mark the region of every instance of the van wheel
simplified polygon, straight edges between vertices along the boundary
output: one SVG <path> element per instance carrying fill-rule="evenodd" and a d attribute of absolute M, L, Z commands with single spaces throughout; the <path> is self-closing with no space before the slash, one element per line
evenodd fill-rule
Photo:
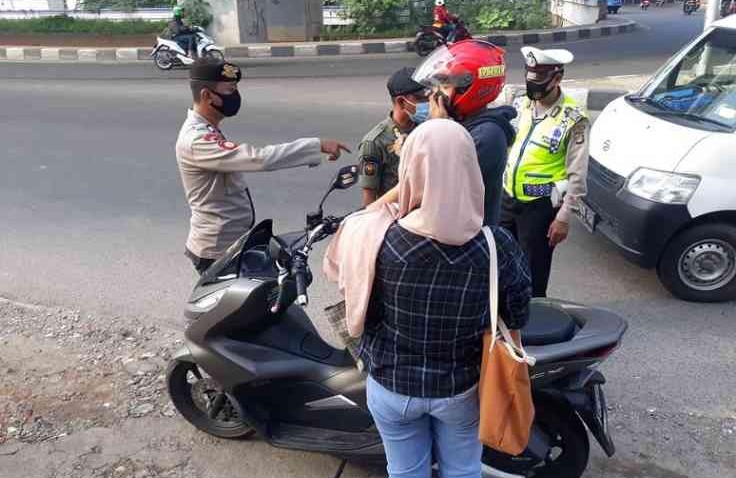
<path fill-rule="evenodd" d="M 736 226 L 720 223 L 698 225 L 683 232 L 674 238 L 666 248 L 659 262 L 658 269 L 659 279 L 670 292 L 680 299 L 697 302 L 720 302 L 736 299 Z"/>

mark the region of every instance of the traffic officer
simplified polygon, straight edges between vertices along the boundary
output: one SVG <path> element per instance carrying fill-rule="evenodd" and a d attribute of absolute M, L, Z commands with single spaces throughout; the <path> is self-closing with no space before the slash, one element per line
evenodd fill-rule
<path fill-rule="evenodd" d="M 416 125 L 426 120 L 429 112 L 429 106 L 427 102 L 427 88 L 411 79 L 415 69 L 406 67 L 397 71 L 389 78 L 387 86 L 392 103 L 392 110 L 388 117 L 376 125 L 362 140 L 360 146 L 360 167 L 359 184 L 363 190 L 363 205 L 367 206 L 398 184 L 399 149 L 404 137 L 410 133 Z"/>
<path fill-rule="evenodd" d="M 224 118 L 235 116 L 241 108 L 241 98 L 237 86 L 242 73 L 238 66 L 221 60 L 201 59 L 195 62 L 190 71 L 190 84 L 194 103 L 180 131 L 176 146 L 176 156 L 182 181 L 191 211 L 190 229 L 185 252 L 201 275 L 227 248 L 253 225 L 255 217 L 253 205 L 244 173 L 275 170 L 300 166 L 318 166 L 322 161 L 322 152 L 332 161 L 337 160 L 343 150 L 349 152 L 348 148 L 335 140 L 321 140 L 317 138 L 304 138 L 288 143 L 259 147 L 228 140 L 219 128 Z"/>
<path fill-rule="evenodd" d="M 502 203 L 501 225 L 511 231 L 520 243 L 528 258 L 532 275 L 534 297 L 545 297 L 549 279 L 553 250 L 568 237 L 570 219 L 577 208 L 577 200 L 586 193 L 590 123 L 585 112 L 573 98 L 564 94 L 560 86 L 564 73 L 564 67 L 572 62 L 573 54 L 565 50 L 542 50 L 532 47 L 523 47 L 521 51 L 526 62 L 526 97 L 515 103 L 519 114 L 517 138 L 510 151 L 504 178 L 504 195 Z"/>

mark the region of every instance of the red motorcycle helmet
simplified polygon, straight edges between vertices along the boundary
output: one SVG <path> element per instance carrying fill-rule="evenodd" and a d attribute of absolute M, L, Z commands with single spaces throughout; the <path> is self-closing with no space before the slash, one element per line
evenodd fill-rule
<path fill-rule="evenodd" d="M 434 51 L 417 69 L 413 77 L 418 82 L 428 87 L 432 87 L 449 84 L 456 89 L 450 105 L 455 119 L 462 119 L 484 109 L 500 95 L 506 81 L 505 51 L 489 42 L 473 39 L 456 42 L 449 47 L 444 46 Z"/>

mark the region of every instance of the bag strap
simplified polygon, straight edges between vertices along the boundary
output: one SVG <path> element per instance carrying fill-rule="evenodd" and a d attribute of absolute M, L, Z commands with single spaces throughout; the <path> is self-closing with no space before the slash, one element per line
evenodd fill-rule
<path fill-rule="evenodd" d="M 527 364 L 532 367 L 536 362 L 535 358 L 527 354 L 521 343 L 516 344 L 508 328 L 502 319 L 498 317 L 498 274 L 497 251 L 495 239 L 489 227 L 485 226 L 482 230 L 489 247 L 489 301 L 491 321 L 492 338 L 488 353 L 491 353 L 494 347 L 499 334 L 504 338 L 502 342 L 507 348 L 511 357 L 518 362 Z"/>

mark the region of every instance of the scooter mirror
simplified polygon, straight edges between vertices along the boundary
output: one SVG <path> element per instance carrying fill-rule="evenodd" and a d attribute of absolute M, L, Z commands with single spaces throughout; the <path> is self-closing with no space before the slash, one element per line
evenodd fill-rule
<path fill-rule="evenodd" d="M 344 167 L 339 170 L 333 182 L 331 190 L 338 189 L 343 190 L 347 189 L 351 187 L 356 183 L 358 175 L 358 167 L 354 165 Z"/>
<path fill-rule="evenodd" d="M 358 176 L 358 165 L 351 165 L 340 168 L 333 180 L 329 189 L 322 199 L 319 204 L 318 210 L 315 214 L 322 216 L 323 206 L 326 200 L 333 191 L 338 190 L 344 190 L 350 188 L 356 183 Z"/>

